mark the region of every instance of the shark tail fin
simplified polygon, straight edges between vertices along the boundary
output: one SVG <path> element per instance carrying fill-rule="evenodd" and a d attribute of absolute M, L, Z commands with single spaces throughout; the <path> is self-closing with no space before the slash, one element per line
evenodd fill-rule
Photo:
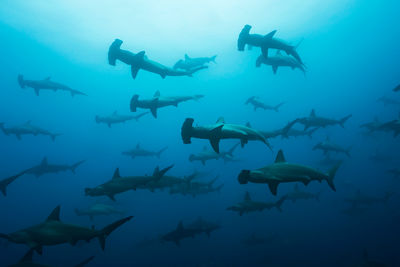
<path fill-rule="evenodd" d="M 163 148 L 157 152 L 156 156 L 158 157 L 156 158 L 160 158 L 160 156 L 164 151 L 168 149 L 168 147 L 165 147 Z"/>
<path fill-rule="evenodd" d="M 211 188 L 214 183 L 218 180 L 219 176 L 217 176 L 206 184 L 209 186 L 207 187 Z"/>
<path fill-rule="evenodd" d="M 80 161 L 72 165 L 70 169 L 71 169 L 71 170 L 75 175 L 75 172 L 76 168 L 85 162 L 85 160 L 81 160 L 83 161 Z"/>
<path fill-rule="evenodd" d="M 214 63 L 217 63 L 216 60 L 217 55 L 215 55 L 211 57 L 210 60 L 211 61 Z"/>
<path fill-rule="evenodd" d="M 192 76 L 192 74 L 198 71 L 203 69 L 207 69 L 209 67 L 207 66 L 200 66 L 195 68 L 194 68 L 188 71 L 187 72 L 187 76 L 193 77 Z"/>
<path fill-rule="evenodd" d="M 286 200 L 287 196 L 286 195 L 282 197 L 275 203 L 275 207 L 280 211 L 278 212 L 282 212 L 282 211 L 281 207 L 285 200 Z"/>
<path fill-rule="evenodd" d="M 24 76 L 20 74 L 19 76 L 18 74 L 18 82 L 21 88 L 25 88 L 26 83 L 25 82 L 23 77 Z"/>
<path fill-rule="evenodd" d="M 331 169 L 328 173 L 327 182 L 331 189 L 336 192 L 336 189 L 333 181 L 337 171 L 339 168 L 341 164 L 342 163 L 339 163 Z"/>
<path fill-rule="evenodd" d="M 101 230 L 100 229 L 98 237 L 102 250 L 106 249 L 105 248 L 105 241 L 108 236 L 115 230 L 133 218 L 133 216 L 129 216 L 129 217 L 124 218 L 117 221 L 105 227 Z"/>
<path fill-rule="evenodd" d="M 235 144 L 227 153 L 228 155 L 233 156 L 233 151 L 234 153 L 235 149 L 241 144 L 239 143 Z"/>
<path fill-rule="evenodd" d="M 343 128 L 344 128 L 344 124 L 348 119 L 352 117 L 351 113 L 350 115 L 347 116 L 343 118 L 339 121 L 340 126 Z"/>
<path fill-rule="evenodd" d="M 80 263 L 74 266 L 75 267 L 81 267 L 85 266 L 91 261 L 94 259 L 94 256 L 92 256 L 86 259 Z"/>
<path fill-rule="evenodd" d="M 278 112 L 280 107 L 286 103 L 283 102 L 279 104 L 274 107 L 274 111 Z"/>
<path fill-rule="evenodd" d="M 120 49 L 121 44 L 122 46 L 123 41 L 119 39 L 115 39 L 113 43 L 110 45 L 108 53 L 108 61 L 110 65 L 115 66 L 116 64 L 117 54 Z"/>
<path fill-rule="evenodd" d="M 219 186 L 215 188 L 215 192 L 216 191 L 219 193 L 224 186 L 224 184 L 223 184 L 219 185 Z"/>
<path fill-rule="evenodd" d="M 5 184 L 0 184 L 0 190 L 4 196 L 7 196 L 7 192 L 6 189 L 7 188 Z"/>

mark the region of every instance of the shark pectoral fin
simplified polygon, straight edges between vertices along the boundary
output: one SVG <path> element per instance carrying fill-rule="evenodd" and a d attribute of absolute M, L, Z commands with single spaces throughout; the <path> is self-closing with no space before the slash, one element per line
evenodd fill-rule
<path fill-rule="evenodd" d="M 219 153 L 219 145 L 220 139 L 214 138 L 210 138 L 209 140 L 212 147 L 216 153 Z"/>
<path fill-rule="evenodd" d="M 278 69 L 278 66 L 276 65 L 272 65 L 273 73 L 276 74 Z"/>
<path fill-rule="evenodd" d="M 116 201 L 115 197 L 113 196 L 115 195 L 108 194 L 110 195 L 106 195 L 113 201 Z"/>
<path fill-rule="evenodd" d="M 279 183 L 275 181 L 272 181 L 268 183 L 269 188 L 272 194 L 275 196 L 277 195 L 277 190 Z"/>
<path fill-rule="evenodd" d="M 246 144 L 248 143 L 248 140 L 246 139 L 241 139 L 240 141 L 242 149 L 245 145 Z"/>
<path fill-rule="evenodd" d="M 138 73 L 138 72 L 140 69 L 139 67 L 135 66 L 132 65 L 131 68 L 131 74 L 133 79 L 135 79 Z"/>
<path fill-rule="evenodd" d="M 34 88 L 35 93 L 38 97 L 39 95 L 39 93 L 40 89 L 36 88 Z"/>
<path fill-rule="evenodd" d="M 261 49 L 262 51 L 262 55 L 266 58 L 268 58 L 268 47 L 264 47 L 264 45 Z"/>

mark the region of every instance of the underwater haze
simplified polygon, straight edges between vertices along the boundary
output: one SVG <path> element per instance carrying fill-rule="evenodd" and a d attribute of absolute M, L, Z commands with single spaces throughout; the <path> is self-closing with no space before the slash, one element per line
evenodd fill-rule
<path fill-rule="evenodd" d="M 400 65 L 400 29 L 398 25 L 399 1 L 317 0 L 184 1 L 128 0 L 103 1 L 1 0 L 0 5 L 0 27 L 2 55 L 0 102 L 0 266 L 324 266 L 400 266 L 400 209 Z"/>

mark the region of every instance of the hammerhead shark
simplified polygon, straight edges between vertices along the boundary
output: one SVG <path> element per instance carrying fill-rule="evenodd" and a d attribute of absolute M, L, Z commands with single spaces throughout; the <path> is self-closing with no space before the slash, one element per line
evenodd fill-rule
<path fill-rule="evenodd" d="M 52 133 L 47 130 L 41 128 L 37 126 L 31 124 L 31 121 L 27 121 L 27 122 L 21 125 L 8 128 L 4 128 L 4 123 L 0 123 L 0 128 L 6 136 L 7 135 L 13 134 L 18 138 L 16 139 L 21 140 L 21 136 L 24 135 L 28 135 L 30 134 L 35 136 L 39 135 L 43 135 L 50 136 L 54 142 L 56 137 L 61 135 L 62 134 Z"/>
<path fill-rule="evenodd" d="M 274 106 L 269 105 L 262 102 L 261 102 L 259 98 L 255 96 L 251 96 L 245 103 L 245 104 L 249 104 L 253 105 L 255 111 L 259 108 L 266 110 L 272 110 L 276 112 L 278 112 L 280 107 L 285 103 L 283 102 L 278 104 Z"/>
<path fill-rule="evenodd" d="M 57 91 L 57 90 L 70 92 L 70 93 L 72 97 L 76 95 L 82 95 L 87 96 L 85 93 L 72 89 L 69 87 L 60 83 L 52 81 L 50 77 L 48 77 L 42 80 L 24 80 L 23 75 L 18 75 L 18 82 L 21 88 L 30 87 L 34 89 L 36 95 L 39 96 L 40 89 L 41 90 L 50 90 Z"/>
<path fill-rule="evenodd" d="M 116 64 L 116 60 L 119 60 L 131 66 L 131 74 L 133 79 L 135 79 L 137 75 L 139 70 L 142 69 L 160 75 L 163 79 L 167 76 L 190 76 L 199 70 L 207 68 L 207 66 L 201 66 L 192 69 L 188 71 L 176 70 L 173 69 L 160 64 L 160 63 L 150 60 L 145 56 L 145 51 L 142 51 L 136 54 L 126 50 L 123 50 L 120 48 L 123 42 L 123 41 L 119 39 L 115 39 L 113 43 L 110 45 L 108 53 L 108 60 L 110 65 L 115 66 Z"/>
<path fill-rule="evenodd" d="M 239 184 L 247 184 L 248 182 L 260 184 L 268 184 L 270 190 L 273 195 L 277 195 L 277 188 L 280 183 L 301 182 L 305 185 L 307 185 L 312 181 L 320 181 L 325 180 L 334 192 L 336 189 L 333 181 L 340 164 L 339 164 L 331 169 L 327 174 L 310 167 L 297 164 L 293 164 L 286 162 L 282 149 L 278 153 L 274 163 L 270 165 L 254 170 L 242 170 L 238 177 Z"/>
<path fill-rule="evenodd" d="M 98 238 L 102 249 L 105 250 L 105 240 L 114 230 L 133 218 L 133 216 L 130 216 L 117 221 L 99 230 L 65 223 L 61 222 L 60 217 L 60 206 L 57 206 L 51 213 L 45 221 L 39 224 L 15 232 L 10 234 L 0 234 L 0 238 L 6 239 L 10 242 L 18 244 L 24 244 L 35 250 L 40 254 L 42 254 L 42 246 L 52 246 L 67 243 L 74 245 L 79 241 L 83 240 L 88 242 L 94 238 Z"/>
<path fill-rule="evenodd" d="M 293 69 L 298 69 L 302 71 L 304 75 L 306 71 L 305 66 L 294 58 L 289 56 L 282 55 L 280 51 L 281 50 L 278 50 L 275 56 L 270 56 L 267 58 L 263 55 L 261 55 L 257 58 L 256 63 L 256 67 L 260 67 L 263 64 L 271 66 L 274 74 L 276 74 L 279 67 L 289 67 Z"/>
<path fill-rule="evenodd" d="M 161 149 L 158 151 L 153 151 L 147 150 L 141 147 L 139 143 L 138 143 L 134 149 L 128 151 L 122 152 L 123 155 L 130 156 L 132 159 L 136 157 L 154 157 L 160 158 L 161 154 L 166 150 L 169 148 L 167 147 L 165 147 Z"/>
<path fill-rule="evenodd" d="M 343 128 L 344 128 L 344 124 L 348 119 L 352 117 L 352 115 L 351 114 L 346 116 L 339 120 L 333 119 L 317 116 L 315 110 L 313 109 L 308 117 L 301 118 L 297 119 L 297 122 L 304 125 L 304 130 L 306 130 L 311 127 L 320 127 L 324 128 L 328 126 L 339 125 Z"/>
<path fill-rule="evenodd" d="M 149 113 L 150 112 L 144 112 L 135 116 L 129 115 L 121 115 L 116 112 L 118 111 L 114 111 L 110 116 L 96 116 L 95 119 L 96 123 L 103 123 L 107 124 L 110 129 L 112 125 L 112 124 L 123 123 L 124 123 L 127 121 L 134 120 L 138 121 L 140 118 Z"/>
<path fill-rule="evenodd" d="M 182 139 L 184 144 L 191 144 L 191 138 L 208 139 L 212 147 L 216 153 L 219 153 L 219 143 L 221 139 L 240 139 L 241 144 L 242 148 L 249 140 L 260 141 L 265 144 L 272 150 L 271 146 L 262 133 L 250 127 L 250 125 L 226 124 L 224 118 L 220 117 L 215 124 L 211 125 L 193 127 L 194 118 L 187 118 L 183 124 L 181 129 L 181 133 Z"/>
<path fill-rule="evenodd" d="M 33 167 L 25 171 L 26 174 L 32 174 L 36 176 L 37 177 L 39 177 L 45 174 L 52 173 L 56 173 L 60 172 L 69 171 L 68 170 L 75 174 L 75 169 L 79 166 L 86 161 L 84 160 L 75 163 L 71 165 L 63 165 L 49 164 L 47 158 L 48 157 L 44 157 L 42 161 L 39 165 Z"/>
<path fill-rule="evenodd" d="M 161 96 L 159 91 L 156 91 L 152 98 L 150 99 L 139 100 L 139 95 L 135 94 L 132 98 L 130 104 L 130 109 L 132 112 L 136 112 L 137 108 L 149 109 L 154 117 L 157 118 L 157 112 L 158 108 L 169 106 L 173 106 L 177 107 L 179 103 L 184 102 L 191 100 L 195 100 L 196 101 L 204 97 L 203 95 L 183 96 Z"/>
<path fill-rule="evenodd" d="M 192 58 L 185 54 L 185 58 L 184 60 L 180 60 L 175 64 L 173 68 L 174 70 L 179 69 L 183 69 L 187 71 L 189 71 L 193 69 L 204 65 L 210 62 L 214 62 L 215 64 L 215 60 L 217 56 L 218 55 L 215 55 L 211 57 L 204 57 Z"/>
<path fill-rule="evenodd" d="M 277 31 L 277 29 L 265 35 L 255 34 L 250 34 L 250 30 L 253 27 L 249 25 L 245 25 L 241 31 L 238 40 L 237 45 L 239 51 L 244 51 L 245 45 L 260 47 L 262 52 L 262 55 L 266 58 L 268 58 L 268 50 L 272 48 L 273 49 L 282 50 L 287 54 L 293 56 L 300 64 L 304 64 L 303 63 L 299 55 L 296 50 L 297 46 L 290 45 L 283 41 L 274 37 Z"/>

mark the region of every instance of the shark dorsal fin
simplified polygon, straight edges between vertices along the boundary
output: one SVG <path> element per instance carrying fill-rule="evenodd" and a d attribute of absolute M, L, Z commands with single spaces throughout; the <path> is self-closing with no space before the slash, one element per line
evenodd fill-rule
<path fill-rule="evenodd" d="M 216 123 L 220 123 L 225 124 L 225 120 L 224 117 L 219 117 L 216 122 Z"/>
<path fill-rule="evenodd" d="M 43 80 L 50 81 L 51 77 L 49 76 L 47 77 Z"/>
<path fill-rule="evenodd" d="M 184 222 L 180 221 L 177 226 L 177 230 L 176 228 L 177 231 L 181 231 L 185 228 L 183 228 L 183 223 Z"/>
<path fill-rule="evenodd" d="M 275 160 L 275 163 L 281 163 L 286 162 L 282 149 L 281 151 L 280 149 Z"/>
<path fill-rule="evenodd" d="M 316 117 L 316 114 L 314 109 L 313 108 L 310 114 L 310 117 Z"/>
<path fill-rule="evenodd" d="M 47 157 L 45 157 L 42 159 L 41 166 L 44 166 L 48 165 Z"/>
<path fill-rule="evenodd" d="M 247 122 L 246 125 L 246 127 L 251 128 L 253 127 L 251 125 L 250 122 Z"/>
<path fill-rule="evenodd" d="M 278 30 L 273 30 L 275 31 L 272 31 L 269 33 L 265 35 L 264 36 L 265 39 L 269 39 L 273 38 L 273 37 L 277 31 Z"/>
<path fill-rule="evenodd" d="M 60 206 L 58 205 L 51 213 L 46 220 L 47 221 L 60 221 Z"/>
<path fill-rule="evenodd" d="M 160 91 L 158 90 L 154 93 L 153 97 L 158 98 L 160 97 Z"/>
<path fill-rule="evenodd" d="M 112 179 L 116 179 L 121 177 L 119 172 L 119 168 L 116 168 L 116 169 L 113 175 Z"/>
<path fill-rule="evenodd" d="M 190 60 L 191 58 L 186 54 L 184 55 L 185 59 L 186 60 Z"/>
<path fill-rule="evenodd" d="M 245 193 L 244 200 L 247 201 L 251 201 L 251 197 L 249 192 L 248 191 Z"/>
<path fill-rule="evenodd" d="M 140 149 L 141 145 L 140 147 L 140 143 L 137 143 L 136 148 L 136 149 Z"/>
<path fill-rule="evenodd" d="M 19 263 L 30 262 L 32 262 L 34 249 L 31 249 L 20 259 Z"/>

